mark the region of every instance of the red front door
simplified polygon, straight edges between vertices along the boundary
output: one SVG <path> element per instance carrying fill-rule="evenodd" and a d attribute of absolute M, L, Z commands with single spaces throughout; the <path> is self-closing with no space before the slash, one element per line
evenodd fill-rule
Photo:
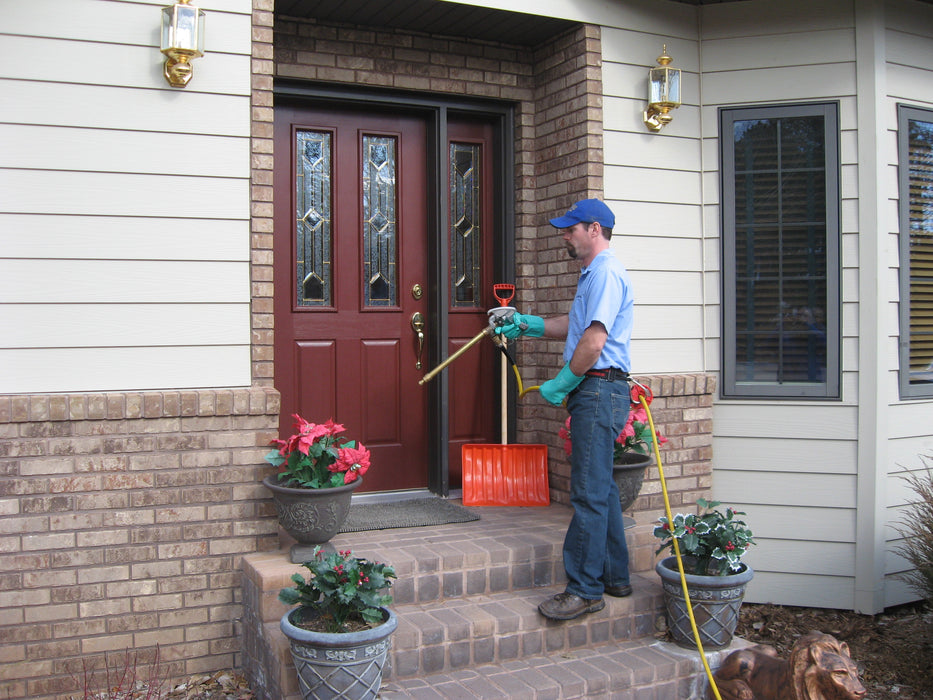
<path fill-rule="evenodd" d="M 456 235 L 469 239 L 470 231 L 460 215 L 460 231 L 436 232 L 436 198 L 429 197 L 429 177 L 441 166 L 456 181 L 447 153 L 439 163 L 429 161 L 429 124 L 421 115 L 340 108 L 309 109 L 303 106 L 280 105 L 275 113 L 275 375 L 282 398 L 282 433 L 290 432 L 293 412 L 315 423 L 331 418 L 347 427 L 346 436 L 360 440 L 372 453 L 372 467 L 364 478 L 364 491 L 427 488 L 439 448 L 429 429 L 429 412 L 438 410 L 436 394 L 417 384 L 427 370 L 433 342 L 447 350 L 480 330 L 485 322 L 485 308 L 491 305 L 491 226 L 483 246 L 466 248 Z M 495 414 L 497 378 L 492 351 L 486 348 L 451 372 L 450 441 L 497 441 Z M 449 153 L 468 164 L 482 138 L 474 126 L 453 124 L 451 137 L 459 139 Z M 436 260 L 442 235 L 454 237 L 450 252 L 468 260 L 443 263 L 441 270 L 429 271 L 428 260 Z M 459 488 L 459 451 L 450 450 L 450 487 Z M 448 314 L 450 345 L 437 335 L 439 313 Z M 450 285 L 451 302 L 440 310 L 436 292 L 438 284 Z M 475 203 L 488 194 L 490 179 L 486 177 L 485 191 L 472 194 Z M 475 211 L 491 222 L 490 206 Z M 469 220 L 477 207 L 467 203 Z"/>

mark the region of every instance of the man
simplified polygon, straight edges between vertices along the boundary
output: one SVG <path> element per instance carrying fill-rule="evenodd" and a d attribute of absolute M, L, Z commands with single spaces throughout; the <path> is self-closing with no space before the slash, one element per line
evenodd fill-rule
<path fill-rule="evenodd" d="M 620 598 L 631 594 L 627 548 L 618 490 L 612 477 L 613 446 L 627 419 L 630 403 L 628 376 L 630 368 L 630 343 L 633 321 L 633 296 L 628 273 L 609 248 L 615 216 L 601 200 L 587 199 L 577 203 L 562 217 L 549 220 L 550 224 L 561 231 L 569 256 L 579 260 L 583 267 L 569 315 L 547 318 L 515 313 L 510 323 L 496 330 L 508 337 L 566 337 L 563 369 L 539 388 L 543 398 L 553 405 L 561 405 L 565 398 L 571 418 L 571 502 L 574 513 L 565 538 L 563 554 L 567 580 L 566 590 L 539 605 L 540 614 L 554 620 L 568 620 L 605 608 L 603 593 Z"/>

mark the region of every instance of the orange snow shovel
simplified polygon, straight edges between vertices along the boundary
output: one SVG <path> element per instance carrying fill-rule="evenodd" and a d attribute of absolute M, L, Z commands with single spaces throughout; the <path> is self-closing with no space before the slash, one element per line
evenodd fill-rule
<path fill-rule="evenodd" d="M 508 305 L 514 295 L 514 284 L 495 284 L 493 293 L 501 306 L 490 311 L 490 325 L 473 340 L 478 340 L 484 335 L 490 335 L 502 352 L 501 379 L 501 428 L 502 444 L 464 444 L 461 449 L 462 467 L 463 504 L 468 506 L 549 506 L 549 495 L 546 445 L 507 445 L 508 415 L 508 364 L 511 360 L 505 349 L 506 338 L 494 334 L 494 327 L 507 321 L 516 310 Z M 440 369 L 456 358 L 452 356 Z M 424 380 L 434 375 L 430 372 Z"/>

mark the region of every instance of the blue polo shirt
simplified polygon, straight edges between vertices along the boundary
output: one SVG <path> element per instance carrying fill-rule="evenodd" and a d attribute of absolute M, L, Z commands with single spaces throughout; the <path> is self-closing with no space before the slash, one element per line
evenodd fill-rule
<path fill-rule="evenodd" d="M 628 272 L 609 249 L 599 253 L 590 264 L 582 269 L 575 297 L 569 315 L 568 333 L 563 356 L 565 363 L 569 362 L 585 330 L 595 321 L 601 322 L 608 332 L 608 338 L 600 356 L 592 369 L 617 368 L 627 372 L 631 370 L 630 345 L 633 322 L 634 297 Z"/>

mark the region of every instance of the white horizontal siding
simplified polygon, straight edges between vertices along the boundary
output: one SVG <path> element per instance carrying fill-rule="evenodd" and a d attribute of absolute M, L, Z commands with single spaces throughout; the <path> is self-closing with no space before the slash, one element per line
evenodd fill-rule
<path fill-rule="evenodd" d="M 643 237 L 633 234 L 626 236 L 613 246 L 617 255 L 629 270 L 640 270 L 672 272 L 686 272 L 695 274 L 698 269 L 702 269 L 702 244 L 701 240 L 673 237 L 664 237 L 665 229 L 661 225 L 652 237 Z M 698 297 L 695 301 L 699 303 L 701 301 Z"/>
<path fill-rule="evenodd" d="M 37 0 L 11 5 L 0 39 L 0 153 L 0 247 L 0 323 L 9 330 L 0 342 L 0 393 L 100 391 L 237 386 L 250 384 L 250 164 L 251 0 L 209 0 L 197 3 L 207 12 L 207 54 L 194 62 L 193 80 L 185 90 L 170 88 L 162 76 L 163 57 L 158 49 L 161 3 L 83 0 Z"/>
<path fill-rule="evenodd" d="M 901 605 L 919 600 L 922 596 L 922 594 L 910 587 L 902 580 L 893 576 L 889 576 L 885 578 L 885 591 L 884 606 L 887 608 Z"/>
<path fill-rule="evenodd" d="M 715 436 L 723 437 L 779 438 L 789 440 L 857 440 L 858 407 L 827 403 L 793 403 L 760 403 L 749 401 L 719 401 L 714 407 Z"/>
<path fill-rule="evenodd" d="M 702 276 L 696 272 L 674 272 L 631 270 L 630 274 L 637 298 L 637 303 L 648 305 L 688 305 L 697 303 L 702 297 L 701 292 Z"/>
<path fill-rule="evenodd" d="M 658 227 L 661 234 L 671 237 L 692 238 L 696 237 L 696 232 L 702 228 L 703 210 L 700 206 L 665 202 L 643 202 L 627 200 L 617 200 L 606 197 L 606 203 L 618 214 L 613 235 L 613 246 L 620 245 L 628 249 L 626 241 L 631 235 L 641 235 Z"/>
<path fill-rule="evenodd" d="M 4 32 L 13 35 L 66 39 L 99 43 L 124 44 L 158 47 L 160 29 L 161 7 L 170 4 L 161 0 L 138 0 L 134 2 L 101 2 L 97 0 L 31 0 L 27 2 L 11 4 L 4 15 Z M 198 0 L 197 6 L 205 10 L 207 34 L 206 47 L 209 53 L 238 53 L 249 42 L 250 26 L 242 20 L 252 12 L 251 0 Z M 50 22 L 50 17 L 68 16 L 68 22 Z"/>
<path fill-rule="evenodd" d="M 641 133 L 610 131 L 604 135 L 605 164 L 615 166 L 629 166 L 659 168 L 697 173 L 701 168 L 701 163 L 699 142 L 694 138 L 682 138 L 672 137 L 659 139 L 656 134 L 647 132 Z"/>
<path fill-rule="evenodd" d="M 0 348 L 122 347 L 143 345 L 154 346 L 205 345 L 243 345 L 249 343 L 249 311 L 246 305 L 208 303 L 187 306 L 180 314 L 178 306 L 171 304 L 114 303 L 110 304 L 7 304 L 0 306 L 0 325 L 5 331 L 0 337 Z"/>
<path fill-rule="evenodd" d="M 639 133 L 647 131 L 644 121 L 644 111 L 646 107 L 645 97 L 642 93 L 636 97 L 622 98 L 606 94 L 604 98 L 604 128 L 608 130 L 614 129 Z M 684 104 L 674 112 L 674 120 L 659 133 L 653 134 L 656 139 L 669 138 L 695 138 L 700 126 L 701 111 L 698 107 Z M 647 77 L 647 67 L 640 70 Z M 642 77 L 646 87 L 643 93 L 647 91 L 646 78 Z M 668 163 L 672 167 L 676 167 L 676 163 Z"/>
<path fill-rule="evenodd" d="M 704 74 L 704 104 L 739 104 L 770 103 L 787 101 L 828 100 L 839 96 L 855 94 L 855 73 L 854 64 L 839 63 L 828 65 L 797 66 L 756 69 L 737 69 L 732 71 Z"/>
<path fill-rule="evenodd" d="M 715 498 L 730 505 L 744 503 L 780 503 L 788 505 L 812 508 L 811 513 L 816 519 L 836 517 L 828 512 L 821 513 L 818 509 L 850 509 L 856 506 L 856 482 L 850 475 L 844 474 L 809 472 L 782 473 L 775 471 L 752 471 L 728 470 L 714 475 Z"/>
<path fill-rule="evenodd" d="M 759 538 L 756 533 L 756 545 L 747 556 L 757 575 L 772 572 L 787 574 L 812 574 L 817 571 L 821 576 L 834 577 L 854 577 L 854 544 L 850 543 L 807 540 L 771 539 Z M 822 523 L 812 523 L 819 528 Z"/>
<path fill-rule="evenodd" d="M 703 41 L 703 67 L 704 73 L 736 70 L 735 56 L 744 56 L 743 69 L 768 69 L 775 66 L 807 66 L 851 61 L 854 51 L 854 30 L 849 28 L 818 31 L 796 31 L 792 33 L 780 33 L 762 36 L 739 36 L 717 39 L 711 39 Z"/>
<path fill-rule="evenodd" d="M 633 337 L 631 350 L 632 364 L 632 373 L 636 375 L 641 374 L 648 375 L 670 373 L 688 373 L 704 371 L 700 365 L 702 358 L 702 339 L 652 339 L 646 340 Z M 688 364 L 684 358 L 696 358 L 696 364 Z"/>
<path fill-rule="evenodd" d="M 211 303 L 249 303 L 248 263 L 236 262 L 68 260 L 18 260 L 0 259 L 0 304 L 50 303 L 112 303 L 116 302 L 196 304 Z"/>
<path fill-rule="evenodd" d="M 250 349 L 248 345 L 222 346 L 28 349 L 0 350 L 0 384 L 8 394 L 100 391 L 149 390 L 244 386 L 250 384 Z"/>
<path fill-rule="evenodd" d="M 808 0 L 781 0 L 774 2 L 747 2 L 732 6 L 725 4 L 704 6 L 701 13 L 703 25 L 703 36 L 706 41 L 735 37 L 765 37 L 771 35 L 793 35 L 797 33 L 829 30 L 852 27 L 854 22 L 850 7 L 847 3 L 833 2 L 813 3 Z"/>
<path fill-rule="evenodd" d="M 769 572 L 765 571 L 760 573 L 756 571 L 755 576 L 748 586 L 745 598 L 746 602 L 754 603 L 829 608 L 833 609 L 852 610 L 855 602 L 854 578 L 846 576 L 823 576 L 803 573 L 799 574 Z"/>
<path fill-rule="evenodd" d="M 148 131 L 152 132 L 173 131 L 180 133 L 246 137 L 250 134 L 249 98 L 241 95 L 213 95 L 186 89 L 183 94 L 160 89 L 134 90 L 121 87 L 21 81 L 0 79 L 0 90 L 4 96 L 0 114 L 0 121 L 9 123 Z"/>
<path fill-rule="evenodd" d="M 96 216 L 72 216 L 29 214 L 0 214 L 0 249 L 6 258 L 42 258 L 156 260 L 249 261 L 249 222 L 244 219 L 197 219 Z"/>
<path fill-rule="evenodd" d="M 719 437 L 716 444 L 716 466 L 718 470 L 729 470 L 789 473 L 810 473 L 816 471 L 827 474 L 856 474 L 857 443 L 850 440 L 826 439 L 793 440 L 777 437 Z"/>
<path fill-rule="evenodd" d="M 636 296 L 636 314 L 632 348 L 633 372 L 644 373 L 702 371 L 705 366 L 702 200 L 698 58 L 696 10 L 691 9 L 692 20 L 688 33 L 670 26 L 666 7 L 650 4 L 624 3 L 652 15 L 649 32 L 639 22 L 602 28 L 603 66 L 604 193 L 615 209 L 618 221 L 612 245 L 631 272 Z M 682 106 L 674 111 L 674 120 L 660 133 L 649 132 L 643 121 L 648 69 L 655 66 L 665 44 L 674 66 L 682 70 Z"/>
<path fill-rule="evenodd" d="M 6 36 L 0 43 L 0 77 L 21 79 L 46 83 L 78 83 L 90 81 L 98 85 L 123 86 L 130 88 L 147 88 L 161 80 L 160 91 L 175 91 L 163 78 L 164 57 L 155 45 L 138 46 L 40 38 Z M 205 56 L 192 61 L 193 76 L 186 90 L 222 94 L 249 95 L 250 56 L 207 52 Z M 156 15 L 152 24 L 154 29 L 158 30 L 160 17 Z M 107 69 L 89 70 L 89 66 L 105 65 Z M 30 56 L 28 61 L 16 60 L 22 56 Z"/>
<path fill-rule="evenodd" d="M 820 529 L 820 541 L 843 543 L 854 543 L 856 516 L 854 510 L 834 510 L 831 517 L 822 517 L 818 509 L 780 504 L 737 504 L 731 503 L 727 504 L 747 513 L 743 518 L 754 533 L 755 539 L 774 540 L 803 541 L 812 538 L 814 525 L 818 522 Z M 756 546 L 750 550 L 749 556 L 755 558 L 760 547 Z"/>
<path fill-rule="evenodd" d="M 0 125 L 0 143 L 4 144 L 3 167 L 8 168 L 74 171 L 81 170 L 114 173 L 137 173 L 219 177 L 223 178 L 242 170 L 242 164 L 249 159 L 249 137 L 225 137 L 198 135 L 136 132 L 82 128 L 50 127 L 31 125 Z"/>
<path fill-rule="evenodd" d="M 249 215 L 249 179 L 233 177 L 193 178 L 183 176 L 51 171 L 0 170 L 0 212 L 19 214 L 35 213 L 46 214 L 213 218 L 247 219 Z"/>
<path fill-rule="evenodd" d="M 680 306 L 669 304 L 655 306 L 639 305 L 635 307 L 634 321 L 635 337 L 645 339 L 672 339 L 690 337 L 701 337 L 703 329 L 698 321 L 698 315 L 694 306 Z"/>

